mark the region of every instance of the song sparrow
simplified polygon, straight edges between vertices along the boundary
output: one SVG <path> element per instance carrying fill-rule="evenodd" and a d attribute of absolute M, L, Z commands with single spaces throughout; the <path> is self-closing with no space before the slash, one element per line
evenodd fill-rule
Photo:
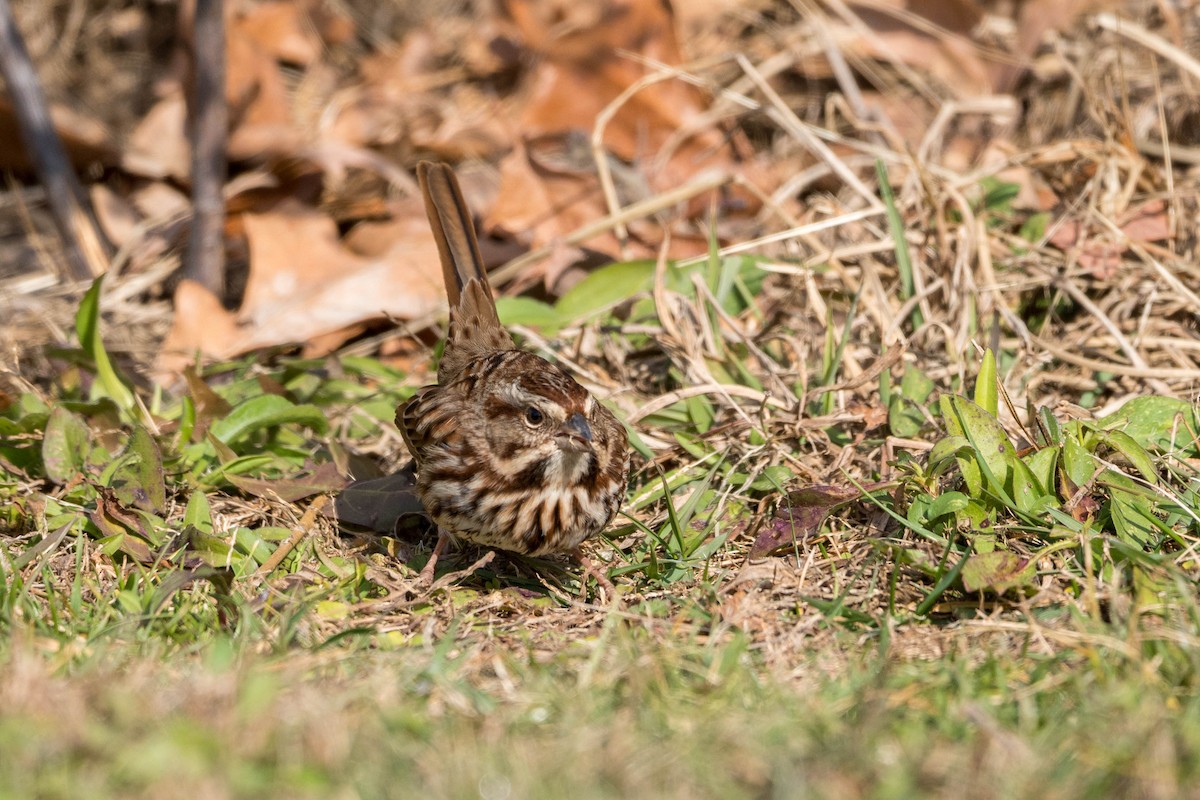
<path fill-rule="evenodd" d="M 438 542 L 420 577 L 431 581 L 436 560 L 453 536 L 493 548 L 534 555 L 568 551 L 604 584 L 608 582 L 578 550 L 582 541 L 602 530 L 615 516 L 625 490 L 629 464 L 627 435 L 615 416 L 561 368 L 538 356 L 518 349 L 501 324 L 481 260 L 472 222 L 453 171 L 446 164 L 422 162 L 416 170 L 439 253 L 451 311 L 449 331 L 435 385 L 424 387 L 397 410 L 396 422 L 416 463 L 418 497 L 439 528 Z"/>

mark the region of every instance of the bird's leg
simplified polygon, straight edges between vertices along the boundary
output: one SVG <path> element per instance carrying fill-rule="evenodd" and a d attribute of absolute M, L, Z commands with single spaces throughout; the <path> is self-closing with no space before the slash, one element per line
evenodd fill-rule
<path fill-rule="evenodd" d="M 601 590 L 604 600 L 616 597 L 616 589 L 601 567 L 584 554 L 581 547 L 578 546 L 571 551 L 571 556 L 579 562 L 584 571 L 581 577 L 581 596 L 586 596 L 586 582 L 589 575 L 595 578 Z"/>
<path fill-rule="evenodd" d="M 439 558 L 444 552 L 451 538 L 447 532 L 439 527 L 438 532 L 438 540 L 426 564 L 421 571 L 419 578 L 419 584 L 425 586 L 432 584 L 435 573 L 436 564 Z"/>

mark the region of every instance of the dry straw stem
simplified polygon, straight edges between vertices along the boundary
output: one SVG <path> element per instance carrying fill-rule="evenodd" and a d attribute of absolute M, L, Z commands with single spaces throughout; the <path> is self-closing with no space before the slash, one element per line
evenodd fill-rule
<path fill-rule="evenodd" d="M 817 252 L 825 250 L 812 236 L 829 228 L 862 220 L 884 213 L 884 209 L 875 192 L 865 185 L 846 161 L 838 156 L 822 141 L 822 137 L 843 142 L 836 134 L 814 129 L 799 119 L 768 82 L 766 76 L 794 64 L 794 56 L 786 53 L 772 60 L 766 74 L 739 53 L 732 56 L 746 77 L 748 85 L 758 89 L 768 101 L 766 106 L 732 89 L 716 87 L 695 74 L 695 70 L 707 67 L 707 63 L 696 65 L 689 69 L 669 66 L 637 54 L 623 53 L 641 63 L 654 67 L 657 71 L 634 84 L 606 107 L 599 117 L 592 138 L 593 157 L 610 211 L 609 219 L 622 226 L 624 222 L 654 213 L 671 204 L 656 203 L 646 214 L 630 214 L 641 202 L 622 210 L 619 205 L 609 163 L 603 152 L 603 128 L 625 102 L 643 88 L 665 80 L 678 79 L 716 92 L 719 97 L 744 109 L 761 112 L 796 139 L 817 158 L 819 174 L 834 174 L 866 201 L 869 207 L 866 211 L 852 212 L 834 220 L 806 225 L 792 225 L 789 229 L 721 248 L 720 256 L 755 250 L 765 245 L 803 238 Z M 870 155 L 875 159 L 886 155 L 888 161 L 905 161 L 904 157 L 894 151 L 880 149 Z M 762 198 L 761 190 L 740 176 L 733 176 L 732 180 Z M 693 121 L 689 128 L 676 132 L 675 139 L 680 141 L 701 122 Z M 702 262 L 708 256 L 699 256 L 679 262 L 683 266 Z M 573 234 L 566 240 L 573 244 L 586 238 Z M 778 211 L 778 204 L 772 199 L 766 204 Z M 656 158 L 660 161 L 666 156 L 661 152 Z M 513 262 L 521 262 L 532 253 Z"/>
<path fill-rule="evenodd" d="M 562 241 L 569 245 L 576 245 L 586 241 L 597 235 L 614 229 L 617 225 L 650 216 L 694 197 L 725 185 L 734 178 L 722 170 L 711 170 L 700 174 L 683 186 L 640 201 L 624 208 L 618 213 L 609 215 L 579 228 L 564 237 Z M 546 245 L 515 258 L 488 275 L 493 283 L 499 285 L 512 280 L 523 273 L 527 268 L 552 254 L 556 245 Z"/>
<path fill-rule="evenodd" d="M 608 125 L 623 106 L 639 92 L 652 85 L 677 78 L 684 72 L 681 68 L 663 67 L 657 72 L 643 77 L 629 86 L 600 111 L 593 127 L 590 144 L 598 178 L 609 212 L 609 216 L 613 221 L 613 229 L 622 249 L 622 258 L 628 258 L 624 250 L 628 235 L 612 175 L 611 166 L 608 155 L 604 149 L 603 139 Z"/>
<path fill-rule="evenodd" d="M 1119 17 L 1111 12 L 1104 12 L 1095 17 L 1096 24 L 1103 29 L 1114 32 L 1141 45 L 1174 63 L 1181 69 L 1196 78 L 1200 80 L 1200 61 L 1189 54 L 1131 20 Z"/>
<path fill-rule="evenodd" d="M 264 578 L 274 572 L 279 566 L 301 541 L 312 533 L 316 518 L 321 509 L 329 502 L 329 496 L 320 494 L 310 505 L 293 531 L 292 535 L 279 546 L 255 572 L 255 578 Z"/>

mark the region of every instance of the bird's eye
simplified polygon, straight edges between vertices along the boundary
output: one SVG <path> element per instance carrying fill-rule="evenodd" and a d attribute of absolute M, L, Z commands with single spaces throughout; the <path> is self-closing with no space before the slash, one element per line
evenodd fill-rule
<path fill-rule="evenodd" d="M 539 426 L 544 420 L 544 415 L 537 407 L 531 406 L 525 410 L 525 419 L 528 424 L 532 426 Z"/>

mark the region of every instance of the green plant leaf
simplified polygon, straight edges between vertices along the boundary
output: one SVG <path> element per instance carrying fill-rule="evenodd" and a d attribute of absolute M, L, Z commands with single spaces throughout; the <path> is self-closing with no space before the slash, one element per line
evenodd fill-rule
<path fill-rule="evenodd" d="M 1039 433 L 1043 435 L 1046 440 L 1043 444 L 1056 446 L 1061 444 L 1062 440 L 1062 429 L 1056 417 L 1054 417 L 1053 412 L 1049 407 L 1043 406 L 1038 408 L 1038 417 L 1040 421 Z"/>
<path fill-rule="evenodd" d="M 980 500 L 970 498 L 964 508 L 955 513 L 957 528 L 964 533 L 970 542 L 972 550 L 976 553 L 984 553 L 991 552 L 996 549 L 996 539 L 995 528 L 997 512 L 996 507 L 991 503 L 986 504 Z"/>
<path fill-rule="evenodd" d="M 900 295 L 902 300 L 908 300 L 915 295 L 915 282 L 910 252 L 904 222 L 896 205 L 893 187 L 891 186 L 886 167 L 881 159 L 876 159 L 876 171 L 882 200 L 886 210 L 886 215 L 895 253 L 900 281 Z M 911 326 L 913 330 L 920 328 L 924 321 L 919 305 L 914 305 L 910 317 Z"/>
<path fill-rule="evenodd" d="M 965 494 L 955 491 L 950 491 L 937 496 L 928 507 L 927 519 L 932 520 L 946 515 L 955 513 L 966 509 L 970 500 Z"/>
<path fill-rule="evenodd" d="M 975 403 L 994 418 L 998 418 L 999 410 L 999 395 L 995 356 L 990 348 L 985 351 L 976 382 L 974 397 Z"/>
<path fill-rule="evenodd" d="M 1091 481 L 1096 474 L 1098 465 L 1093 456 L 1078 440 L 1077 436 L 1078 428 L 1073 426 L 1073 430 L 1068 430 L 1063 442 L 1061 463 L 1064 473 L 1074 487 L 1081 487 Z"/>
<path fill-rule="evenodd" d="M 227 445 L 232 444 L 259 430 L 291 423 L 302 425 L 324 433 L 328 425 L 325 415 L 318 407 L 311 405 L 297 405 L 279 395 L 266 394 L 254 397 L 238 405 L 225 417 L 214 422 L 209 431 L 215 438 Z"/>
<path fill-rule="evenodd" d="M 913 365 L 907 365 L 903 374 L 898 393 L 891 393 L 891 397 L 887 400 L 889 428 L 895 435 L 908 438 L 916 437 L 925 425 L 926 417 L 922 410 L 934 388 L 934 383 L 927 375 Z"/>
<path fill-rule="evenodd" d="M 1097 436 L 1097 443 L 1106 445 L 1122 456 L 1141 473 L 1144 478 L 1151 483 L 1158 483 L 1158 474 L 1150 455 L 1134 438 L 1123 431 L 1100 431 Z"/>
<path fill-rule="evenodd" d="M 125 412 L 132 413 L 135 405 L 134 397 L 130 389 L 121 381 L 111 363 L 99 332 L 99 300 L 103 276 L 95 280 L 82 300 L 76 316 L 76 331 L 83 350 L 93 359 L 97 372 L 98 382 L 93 385 L 92 397 L 106 396 L 112 399 Z"/>
<path fill-rule="evenodd" d="M 195 490 L 190 496 L 185 511 L 183 520 L 185 525 L 192 526 L 202 533 L 211 534 L 213 529 L 210 504 L 207 496 L 203 491 Z"/>
<path fill-rule="evenodd" d="M 1035 574 L 1035 566 L 1032 560 L 1020 557 L 1008 551 L 996 550 L 988 553 L 970 555 L 962 571 L 963 588 L 969 592 L 989 590 L 997 594 L 1002 594 L 1012 589 L 1032 585 Z"/>
<path fill-rule="evenodd" d="M 706 396 L 693 396 L 686 399 L 685 403 L 696 430 L 702 434 L 710 430 L 714 420 L 712 405 Z"/>
<path fill-rule="evenodd" d="M 166 493 L 162 456 L 157 444 L 147 430 L 139 425 L 134 429 L 126 459 L 117 471 L 113 485 L 114 490 L 122 502 L 147 510 L 161 513 L 166 507 Z"/>
<path fill-rule="evenodd" d="M 496 305 L 501 321 L 505 326 L 519 325 L 535 328 L 548 335 L 552 335 L 565 325 L 572 321 L 554 306 L 533 298 L 519 296 L 497 298 Z"/>
<path fill-rule="evenodd" d="M 1195 453 L 1196 434 L 1200 429 L 1196 408 L 1190 403 L 1181 399 L 1161 396 L 1145 396 L 1131 399 L 1118 410 L 1099 421 L 1100 426 L 1108 430 L 1120 429 L 1143 448 L 1162 451 L 1181 448 L 1190 453 Z"/>
<path fill-rule="evenodd" d="M 750 485 L 751 489 L 755 491 L 784 491 L 786 487 L 796 476 L 791 468 L 785 465 L 774 465 L 766 467 Z"/>
<path fill-rule="evenodd" d="M 1139 487 L 1126 477 L 1107 469 L 1097 481 L 1110 489 L 1110 497 L 1107 508 L 1114 532 L 1120 540 L 1139 550 L 1144 550 L 1153 546 L 1159 536 L 1160 524 L 1153 511 L 1153 507 L 1149 499 L 1140 493 Z"/>
<path fill-rule="evenodd" d="M 558 299 L 554 307 L 562 319 L 573 321 L 590 317 L 608 310 L 641 292 L 649 290 L 653 286 L 655 262 L 650 260 L 638 260 L 607 265 L 591 273 Z"/>
<path fill-rule="evenodd" d="M 1011 475 L 1013 446 L 997 419 L 974 403 L 964 398 L 952 395 L 943 395 L 941 399 L 943 418 L 951 435 L 964 437 L 971 443 L 972 456 L 959 451 L 958 462 L 972 495 L 977 496 L 982 489 L 986 488 L 999 497 L 1006 497 Z"/>
<path fill-rule="evenodd" d="M 957 456 L 964 452 L 971 452 L 971 443 L 962 435 L 947 435 L 937 441 L 930 452 L 928 462 L 931 475 L 936 476 L 942 474 L 953 463 Z M 964 476 L 970 486 L 973 477 L 976 486 L 979 482 L 978 469 L 972 477 Z"/>
<path fill-rule="evenodd" d="M 1026 456 L 1023 461 L 1039 483 L 1048 492 L 1053 492 L 1055 485 L 1055 469 L 1058 463 L 1059 449 L 1055 447 L 1043 447 Z"/>
<path fill-rule="evenodd" d="M 982 207 L 990 211 L 1006 212 L 1010 210 L 1013 200 L 1020 194 L 1020 184 L 1013 182 L 1005 181 L 989 176 L 981 180 L 980 184 L 984 189 L 985 193 L 982 202 Z"/>
<path fill-rule="evenodd" d="M 1034 243 L 1040 242 L 1045 235 L 1052 216 L 1047 212 L 1039 212 L 1029 216 L 1021 226 L 1019 230 L 1018 235 L 1027 242 Z"/>
<path fill-rule="evenodd" d="M 65 483 L 79 473 L 85 464 L 90 450 L 91 431 L 81 418 L 61 407 L 55 407 L 51 412 L 46 424 L 42 445 L 42 460 L 47 478 L 57 483 Z"/>
<path fill-rule="evenodd" d="M 1031 516 L 1036 516 L 1047 506 L 1057 504 L 1057 499 L 1027 464 L 1013 453 L 1010 464 L 1012 487 L 1012 497 L 1018 511 Z"/>

